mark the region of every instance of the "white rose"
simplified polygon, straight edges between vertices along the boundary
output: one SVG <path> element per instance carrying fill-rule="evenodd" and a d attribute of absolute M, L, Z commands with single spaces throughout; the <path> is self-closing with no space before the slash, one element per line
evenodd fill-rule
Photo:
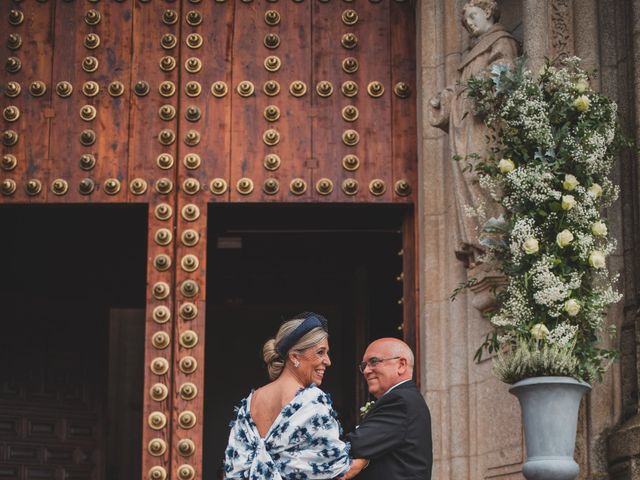
<path fill-rule="evenodd" d="M 556 235 L 556 242 L 559 247 L 564 248 L 570 244 L 574 239 L 574 238 L 573 234 L 568 230 L 566 229 Z"/>
<path fill-rule="evenodd" d="M 539 243 L 537 239 L 532 237 L 526 239 L 522 247 L 526 254 L 534 254 L 538 252 L 539 250 Z"/>
<path fill-rule="evenodd" d="M 568 191 L 571 191 L 575 189 L 579 184 L 578 180 L 577 179 L 574 175 L 568 174 L 565 177 L 563 184 L 563 188 Z"/>
<path fill-rule="evenodd" d="M 570 299 L 565 302 L 564 307 L 565 313 L 566 311 L 569 316 L 575 316 L 580 312 L 581 308 L 581 307 L 580 303 L 573 299 Z"/>
<path fill-rule="evenodd" d="M 590 255 L 588 261 L 589 259 L 589 264 L 594 268 L 599 269 L 604 268 L 606 265 L 606 261 L 605 257 L 603 253 L 597 250 L 594 250 Z"/>
<path fill-rule="evenodd" d="M 587 95 L 581 95 L 575 99 L 573 104 L 576 109 L 580 112 L 584 112 L 588 110 L 590 106 L 590 101 Z"/>
<path fill-rule="evenodd" d="M 515 168 L 515 163 L 510 159 L 501 159 L 498 164 L 498 167 L 501 173 L 506 174 L 514 170 Z"/>
<path fill-rule="evenodd" d="M 599 221 L 592 224 L 591 229 L 593 235 L 598 236 L 606 236 L 608 232 L 608 230 L 606 224 L 601 221 Z"/>
<path fill-rule="evenodd" d="M 532 327 L 530 331 L 533 337 L 537 340 L 541 340 L 545 339 L 548 334 L 550 333 L 548 329 L 544 324 L 540 323 L 538 323 Z"/>
<path fill-rule="evenodd" d="M 585 92 L 589 87 L 588 79 L 580 78 L 574 85 L 576 91 L 581 94 Z"/>
<path fill-rule="evenodd" d="M 561 205 L 563 210 L 568 210 L 572 209 L 575 205 L 576 201 L 573 195 L 564 195 L 563 197 L 562 195 L 562 200 Z"/>
<path fill-rule="evenodd" d="M 599 184 L 595 183 L 589 187 L 587 191 L 590 196 L 595 199 L 599 198 L 602 195 L 603 191 L 602 187 Z"/>

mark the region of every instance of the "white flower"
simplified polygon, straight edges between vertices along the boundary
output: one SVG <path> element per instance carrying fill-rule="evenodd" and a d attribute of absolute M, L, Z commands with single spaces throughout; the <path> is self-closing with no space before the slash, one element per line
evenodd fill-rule
<path fill-rule="evenodd" d="M 575 176 L 570 174 L 566 174 L 565 177 L 563 184 L 563 188 L 567 191 L 571 191 L 575 189 L 575 187 L 579 185 L 579 182 Z"/>
<path fill-rule="evenodd" d="M 572 242 L 572 246 L 573 250 L 577 253 L 579 258 L 583 261 L 588 262 L 588 258 L 591 252 L 596 249 L 595 242 L 595 238 L 592 234 L 578 231 L 575 236 L 574 242 Z"/>
<path fill-rule="evenodd" d="M 509 238 L 510 240 L 509 247 L 512 257 L 513 263 L 518 263 L 524 255 L 529 253 L 525 244 L 530 239 L 535 239 L 540 236 L 540 231 L 536 228 L 534 219 L 529 217 L 521 218 L 516 221 L 510 233 Z"/>
<path fill-rule="evenodd" d="M 515 166 L 514 162 L 510 159 L 504 159 L 504 158 L 499 161 L 498 166 L 499 169 L 501 173 L 506 174 L 514 170 Z"/>
<path fill-rule="evenodd" d="M 552 330 L 550 334 L 547 338 L 548 343 L 557 345 L 563 347 L 569 345 L 573 340 L 578 330 L 578 325 L 573 325 L 567 322 L 562 322 Z"/>
<path fill-rule="evenodd" d="M 566 311 L 569 316 L 575 316 L 580 312 L 581 306 L 579 302 L 574 299 L 570 299 L 565 302 L 564 307 L 565 313 Z"/>
<path fill-rule="evenodd" d="M 587 95 L 581 95 L 575 99 L 573 103 L 573 106 L 580 112 L 584 112 L 588 110 L 590 106 L 590 101 Z"/>
<path fill-rule="evenodd" d="M 603 191 L 602 187 L 599 184 L 595 183 L 589 187 L 587 191 L 590 196 L 595 199 L 599 198 L 602 195 Z"/>
<path fill-rule="evenodd" d="M 530 331 L 533 337 L 537 340 L 542 340 L 546 338 L 546 336 L 550 333 L 548 329 L 544 324 L 540 323 L 538 323 L 533 326 Z"/>
<path fill-rule="evenodd" d="M 563 197 L 562 195 L 562 200 L 561 205 L 563 210 L 569 210 L 573 208 L 576 204 L 576 201 L 573 195 L 564 195 Z"/>
<path fill-rule="evenodd" d="M 577 92 L 582 94 L 583 93 L 589 88 L 589 84 L 587 79 L 581 78 L 575 83 L 574 87 Z"/>
<path fill-rule="evenodd" d="M 570 244 L 574 239 L 574 238 L 573 234 L 568 230 L 566 229 L 556 235 L 556 242 L 559 247 L 564 248 Z"/>
<path fill-rule="evenodd" d="M 491 317 L 491 322 L 494 326 L 501 327 L 511 327 L 528 324 L 533 320 L 533 312 L 524 286 L 520 281 L 520 279 L 511 277 L 509 281 L 508 285 L 505 291 L 505 301 L 499 312 Z"/>
<path fill-rule="evenodd" d="M 589 256 L 588 260 L 590 265 L 595 268 L 598 269 L 604 268 L 606 265 L 606 259 L 604 254 L 600 251 L 594 250 Z"/>
<path fill-rule="evenodd" d="M 608 231 L 607 227 L 605 223 L 601 221 L 599 221 L 592 224 L 591 229 L 593 235 L 598 236 L 606 236 L 608 232 Z"/>
<path fill-rule="evenodd" d="M 372 409 L 375 403 L 375 401 L 369 401 L 364 404 L 364 405 L 360 407 L 360 415 L 363 417 Z"/>
<path fill-rule="evenodd" d="M 526 239 L 523 245 L 523 250 L 524 250 L 526 254 L 534 254 L 538 252 L 539 250 L 539 243 L 537 239 L 532 237 Z"/>
<path fill-rule="evenodd" d="M 524 206 L 526 209 L 528 203 L 539 204 L 543 204 L 550 200 L 560 201 L 562 193 L 554 188 L 555 176 L 545 168 L 539 165 L 527 165 L 525 164 L 506 175 L 504 189 L 507 194 L 503 199 L 502 205 L 511 210 L 517 210 Z"/>
<path fill-rule="evenodd" d="M 529 274 L 531 289 L 535 303 L 544 306 L 548 308 L 547 314 L 552 317 L 557 317 L 561 315 L 564 306 L 564 302 L 571 297 L 572 291 L 580 288 L 582 275 L 575 272 L 567 276 L 560 276 L 554 272 L 556 259 L 553 257 L 545 255 L 533 265 L 531 266 Z"/>

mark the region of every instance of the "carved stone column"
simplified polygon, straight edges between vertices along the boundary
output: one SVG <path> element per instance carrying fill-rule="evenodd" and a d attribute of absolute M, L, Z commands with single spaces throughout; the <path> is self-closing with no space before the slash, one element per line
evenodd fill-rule
<path fill-rule="evenodd" d="M 523 9 L 524 43 L 523 48 L 529 59 L 529 68 L 536 73 L 544 63 L 545 57 L 549 55 L 550 50 L 549 43 L 549 13 L 548 15 L 549 2 L 537 0 L 523 0 Z"/>
<path fill-rule="evenodd" d="M 588 59 L 588 67 L 597 67 L 597 18 L 595 14 L 596 6 L 595 0 L 523 0 L 524 51 L 529 59 L 529 68 L 536 73 L 545 62 L 545 57 L 553 60 L 559 57 L 573 55 L 577 50 Z M 574 26 L 574 11 L 579 11 L 580 22 Z"/>
<path fill-rule="evenodd" d="M 574 2 L 571 0 L 553 0 L 549 2 L 549 21 L 551 29 L 550 50 L 549 57 L 553 59 L 559 57 L 570 56 L 574 54 L 574 35 L 572 11 Z"/>
<path fill-rule="evenodd" d="M 573 31 L 575 51 L 575 55 L 582 59 L 582 67 L 587 70 L 591 70 L 599 68 L 600 62 L 600 50 L 598 42 L 599 38 L 598 11 L 597 0 L 573 0 Z M 599 89 L 600 82 L 600 78 L 594 78 L 591 83 L 595 89 Z"/>
<path fill-rule="evenodd" d="M 639 191 L 638 187 L 636 161 L 635 155 L 630 155 L 622 159 L 621 168 L 627 181 L 622 181 L 622 203 L 624 224 L 628 226 L 623 239 L 625 270 L 624 280 L 625 286 L 625 311 L 620 336 L 622 390 L 621 394 L 622 422 L 608 438 L 607 452 L 612 480 L 640 480 L 640 309 L 638 303 L 640 296 L 637 276 L 640 253 Z M 623 59 L 616 62 L 626 67 L 635 81 L 624 94 L 633 105 L 630 110 L 622 106 L 623 124 L 635 124 L 634 136 L 637 145 L 640 138 L 640 51 L 640 0 L 633 0 L 630 9 L 627 2 L 616 1 L 618 9 L 622 9 L 619 16 L 624 18 L 629 29 L 620 35 L 620 25 L 616 26 L 618 37 L 616 43 L 619 54 Z M 631 37 L 632 49 L 624 48 L 624 41 Z M 623 56 L 623 51 L 631 52 L 631 59 Z"/>

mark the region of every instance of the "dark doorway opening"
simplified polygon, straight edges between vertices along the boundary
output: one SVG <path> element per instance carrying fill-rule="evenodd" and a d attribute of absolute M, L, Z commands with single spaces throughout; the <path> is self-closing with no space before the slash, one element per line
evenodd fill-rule
<path fill-rule="evenodd" d="M 87 479 L 136 478 L 141 470 L 142 397 L 144 368 L 144 309 L 145 305 L 147 221 L 146 207 L 80 206 L 28 206 L 0 207 L 0 306 L 0 478 L 68 478 Z"/>
<path fill-rule="evenodd" d="M 210 205 L 208 220 L 206 351 L 204 454 L 204 479 L 209 480 L 220 478 L 220 469 L 234 407 L 251 390 L 269 381 L 261 355 L 263 343 L 275 334 L 281 322 L 303 311 L 317 311 L 329 318 L 332 365 L 321 387 L 331 394 L 345 431 L 351 430 L 358 422 L 358 409 L 368 398 L 365 383 L 355 368 L 369 340 L 385 336 L 402 337 L 403 307 L 399 301 L 403 295 L 403 284 L 398 280 L 403 268 L 403 259 L 399 254 L 403 247 L 403 223 L 408 212 L 404 207 L 392 205 Z"/>

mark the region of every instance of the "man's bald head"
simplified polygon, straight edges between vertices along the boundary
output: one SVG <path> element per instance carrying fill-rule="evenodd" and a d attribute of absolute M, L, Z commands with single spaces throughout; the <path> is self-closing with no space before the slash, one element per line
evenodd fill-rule
<path fill-rule="evenodd" d="M 371 343 L 367 348 L 363 357 L 363 360 L 367 365 L 363 373 L 368 384 L 369 388 L 369 392 L 377 398 L 379 398 L 391 388 L 398 383 L 412 378 L 415 359 L 413 353 L 408 345 L 404 342 L 395 338 L 381 338 Z"/>
<path fill-rule="evenodd" d="M 396 338 L 388 337 L 379 339 L 372 342 L 369 347 L 378 347 L 385 352 L 385 355 L 394 356 L 398 356 L 406 359 L 411 370 L 413 370 L 414 364 L 415 362 L 414 355 L 410 347 L 403 341 Z"/>

